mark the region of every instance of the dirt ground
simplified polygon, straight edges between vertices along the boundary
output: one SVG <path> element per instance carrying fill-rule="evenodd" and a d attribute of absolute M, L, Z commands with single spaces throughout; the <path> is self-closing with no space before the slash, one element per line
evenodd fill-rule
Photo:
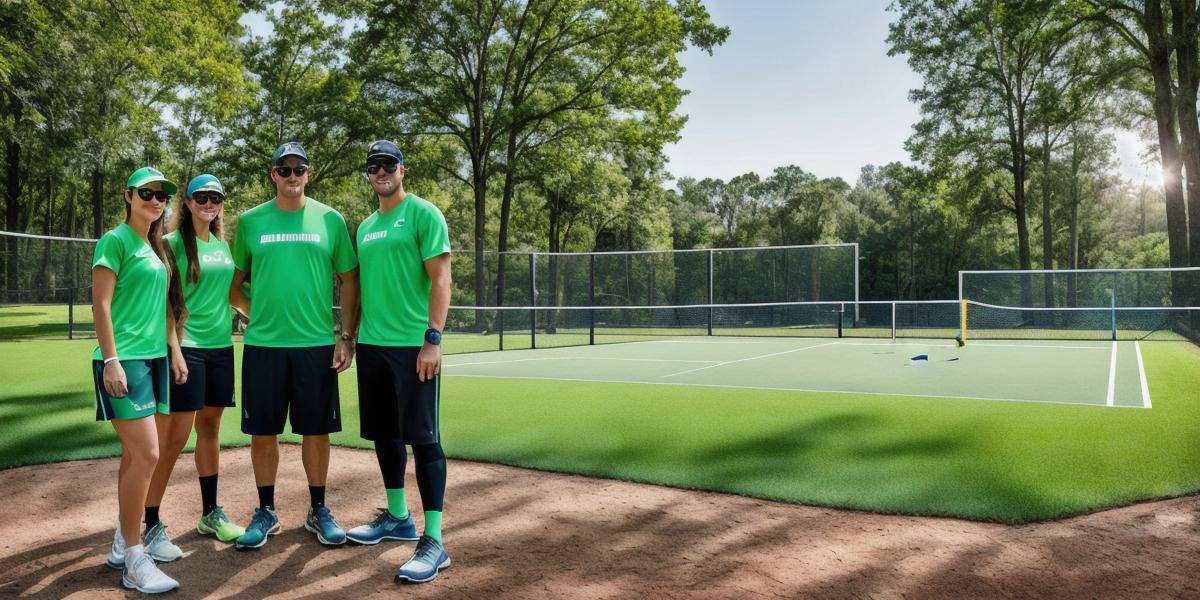
<path fill-rule="evenodd" d="M 162 569 L 182 582 L 172 598 L 348 598 L 352 597 L 459 598 L 1007 598 L 1030 597 L 1083 598 L 1200 598 L 1200 497 L 1137 505 L 1052 523 L 1013 527 L 948 519 L 892 516 L 782 504 L 738 497 L 451 460 L 444 534 L 454 564 L 431 584 L 397 586 L 392 573 L 412 552 L 413 543 L 324 549 L 302 527 L 308 499 L 298 447 L 284 446 L 277 495 L 284 531 L 259 551 L 240 551 L 195 533 L 200 497 L 191 455 L 180 458 L 161 513 L 185 556 Z M 0 598 L 113 598 L 140 595 L 122 589 L 119 573 L 103 565 L 115 524 L 115 458 L 0 471 Z M 373 453 L 335 448 L 328 501 L 338 520 L 346 528 L 369 521 L 384 499 Z M 245 525 L 256 500 L 247 449 L 222 452 L 221 502 L 230 516 Z M 418 495 L 410 474 L 410 506 L 416 507 Z"/>

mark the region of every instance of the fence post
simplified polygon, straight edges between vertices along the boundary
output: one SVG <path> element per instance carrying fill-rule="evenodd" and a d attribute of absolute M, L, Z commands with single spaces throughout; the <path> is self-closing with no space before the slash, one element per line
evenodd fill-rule
<path fill-rule="evenodd" d="M 596 256 L 594 253 L 589 255 L 589 290 L 588 301 L 589 307 L 594 307 L 588 309 L 589 317 L 589 345 L 595 345 L 595 263 Z"/>
<path fill-rule="evenodd" d="M 1112 290 L 1110 295 L 1111 313 L 1111 340 L 1115 342 L 1117 339 L 1117 294 L 1118 274 L 1114 271 L 1112 274 Z"/>
<path fill-rule="evenodd" d="M 529 282 L 530 288 L 530 302 L 531 306 L 530 315 L 530 334 L 531 348 L 536 350 L 536 335 L 537 319 L 536 312 L 537 302 L 536 298 L 537 294 L 536 283 L 536 253 L 530 253 L 529 258 L 529 268 L 530 278 Z"/>
<path fill-rule="evenodd" d="M 714 250 L 709 248 L 708 253 L 707 278 L 708 282 L 708 303 L 707 336 L 713 336 L 713 324 L 714 284 Z"/>

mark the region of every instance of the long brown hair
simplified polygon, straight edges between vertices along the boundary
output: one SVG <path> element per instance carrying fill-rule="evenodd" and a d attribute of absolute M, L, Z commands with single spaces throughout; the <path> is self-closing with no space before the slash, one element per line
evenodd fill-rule
<path fill-rule="evenodd" d="M 196 232 L 191 210 L 187 202 L 187 195 L 181 190 L 175 209 L 172 213 L 170 224 L 171 231 L 180 231 L 187 259 L 187 282 L 192 283 L 198 282 L 200 275 L 200 269 L 197 251 Z M 219 211 L 216 218 L 210 224 L 210 235 L 214 235 L 223 240 L 223 211 Z"/>
<path fill-rule="evenodd" d="M 175 259 L 167 244 L 163 244 L 163 232 L 166 225 L 166 216 L 165 211 L 160 217 L 151 223 L 147 235 L 147 239 L 152 250 L 164 265 L 168 279 L 168 306 L 176 319 L 177 327 L 181 327 L 183 321 L 186 317 L 186 311 L 183 298 L 182 286 L 175 268 Z M 126 194 L 131 196 L 125 204 L 125 223 L 128 223 L 132 208 L 132 201 L 138 198 L 133 188 L 126 189 Z"/>

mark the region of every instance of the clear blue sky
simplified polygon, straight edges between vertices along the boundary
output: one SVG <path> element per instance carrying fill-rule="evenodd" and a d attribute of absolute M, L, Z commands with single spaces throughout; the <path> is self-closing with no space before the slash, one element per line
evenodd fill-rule
<path fill-rule="evenodd" d="M 689 117 L 680 142 L 666 148 L 670 172 L 676 176 L 729 178 L 752 170 L 765 177 L 777 166 L 794 164 L 821 177 L 839 176 L 853 185 L 863 165 L 909 160 L 903 145 L 920 113 L 908 100 L 908 91 L 921 83 L 901 56 L 887 57 L 888 25 L 897 15 L 886 10 L 891 0 L 709 0 L 705 2 L 715 22 L 733 29 L 728 41 L 711 55 L 691 49 L 681 59 L 687 70 L 680 86 L 690 91 L 679 110 Z M 1161 180 L 1157 163 L 1147 168 L 1137 156 L 1144 149 L 1135 134 L 1125 132 L 1116 136 L 1122 174 L 1129 180 L 1157 185 Z"/>

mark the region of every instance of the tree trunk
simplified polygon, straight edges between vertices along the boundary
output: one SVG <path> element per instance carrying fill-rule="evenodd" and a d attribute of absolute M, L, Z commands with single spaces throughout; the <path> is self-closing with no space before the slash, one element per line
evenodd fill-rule
<path fill-rule="evenodd" d="M 1189 226 L 1189 265 L 1200 266 L 1200 123 L 1197 119 L 1197 91 L 1200 80 L 1200 65 L 1197 61 L 1200 42 L 1198 38 L 1196 6 L 1195 0 L 1172 0 L 1173 39 L 1177 40 L 1175 49 L 1178 78 L 1178 97 L 1176 103 L 1181 142 L 1181 153 L 1186 175 L 1184 186 Z M 1192 299 L 1197 300 L 1195 294 L 1200 291 L 1194 289 Z"/>
<path fill-rule="evenodd" d="M 496 291 L 499 304 L 503 304 L 506 283 L 505 254 L 507 250 L 508 231 L 512 199 L 515 187 L 515 180 L 516 140 L 515 133 L 510 133 L 506 150 L 506 164 L 502 196 L 497 249 L 500 254 L 500 268 L 497 275 Z M 529 306 L 535 306 L 535 290 L 530 290 Z"/>
<path fill-rule="evenodd" d="M 1043 269 L 1048 270 L 1053 270 L 1053 232 L 1051 208 L 1050 175 L 1050 155 L 1051 147 L 1049 127 L 1044 125 L 1043 132 L 1042 173 L 1042 213 L 1043 245 Z M 1055 307 L 1053 277 L 1048 275 L 1043 277 L 1044 285 L 1045 307 Z"/>
<path fill-rule="evenodd" d="M 1154 96 L 1153 105 L 1156 121 L 1162 168 L 1164 193 L 1166 208 L 1170 263 L 1171 268 L 1188 266 L 1189 256 L 1187 233 L 1187 209 L 1182 186 L 1182 169 L 1174 104 L 1170 55 L 1171 48 L 1166 31 L 1160 0 L 1146 1 L 1143 23 L 1147 34 L 1151 72 L 1154 84 Z M 1185 305 L 1187 295 L 1180 278 L 1174 277 L 1172 286 L 1173 302 L 1178 305 Z"/>
<path fill-rule="evenodd" d="M 471 160 L 472 175 L 471 180 L 474 202 L 474 264 L 474 304 L 479 307 L 486 306 L 485 281 L 485 272 L 486 268 L 484 250 L 485 246 L 486 222 L 486 187 L 485 168 L 483 157 L 472 155 Z M 475 311 L 475 330 L 481 332 L 489 329 L 486 320 L 486 314 L 482 311 Z"/>
<path fill-rule="evenodd" d="M 1078 269 L 1079 236 L 1078 223 L 1079 193 L 1079 172 L 1081 160 L 1077 135 L 1073 132 L 1072 141 L 1070 196 L 1070 220 L 1069 227 L 1070 231 L 1069 254 L 1069 269 Z M 1077 274 L 1071 273 L 1068 277 L 1067 305 L 1071 307 L 1077 306 Z"/>
<path fill-rule="evenodd" d="M 15 136 L 5 141 L 6 165 L 6 228 L 12 231 L 16 231 L 19 214 L 21 189 L 20 180 L 20 168 L 21 146 Z M 18 242 L 16 238 L 6 237 L 6 287 L 8 291 L 7 302 L 17 303 L 17 297 L 19 268 L 17 260 L 17 252 Z M 9 100 L 5 103 L 12 107 L 11 111 L 14 116 L 14 126 L 20 120 L 22 109 L 20 104 L 13 100 Z"/>
<path fill-rule="evenodd" d="M 51 275 L 50 263 L 51 253 L 51 242 L 47 240 L 42 243 L 43 251 L 40 273 L 41 281 L 41 287 L 46 290 L 47 294 L 43 301 L 56 301 L 53 289 L 56 283 Z M 52 233 L 52 212 L 55 194 L 52 177 L 47 174 L 45 182 L 45 204 L 43 228 L 43 235 L 48 236 Z"/>

